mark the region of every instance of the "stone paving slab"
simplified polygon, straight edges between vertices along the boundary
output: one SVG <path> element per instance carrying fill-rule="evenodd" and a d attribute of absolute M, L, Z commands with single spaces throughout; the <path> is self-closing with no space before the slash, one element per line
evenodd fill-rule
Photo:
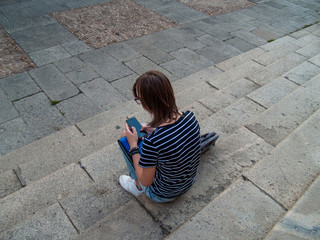
<path fill-rule="evenodd" d="M 50 175 L 33 185 L 28 186 L 0 200 L 0 205 L 2 210 L 0 213 L 1 216 L 0 221 L 1 222 L 0 231 L 2 232 L 13 227 L 31 216 L 36 212 L 46 208 L 52 205 L 58 201 L 66 197 L 74 192 L 78 191 L 87 187 L 93 182 L 84 171 L 77 164 L 72 164 L 65 168 L 51 175 Z"/>
<path fill-rule="evenodd" d="M 307 120 L 278 145 L 272 152 L 246 173 L 243 175 L 281 204 L 288 209 L 290 209 L 306 190 L 320 173 L 320 165 L 319 158 L 320 150 L 319 135 L 320 111 L 318 110 Z M 270 166 L 274 166 L 271 170 Z"/>
<path fill-rule="evenodd" d="M 40 91 L 42 91 L 41 90 L 29 75 L 27 72 L 22 72 L 24 73 L 17 74 L 13 76 L 7 77 L 0 80 L 0 85 L 6 94 L 6 95 L 10 101 L 18 100 L 19 99 L 36 93 Z"/>
<path fill-rule="evenodd" d="M 274 225 L 285 212 L 281 207 L 270 198 L 249 182 L 239 180 L 233 184 L 228 189 L 215 199 L 185 224 L 167 238 L 165 239 L 206 239 L 219 238 L 222 236 L 228 236 L 228 238 L 237 239 L 260 239 L 264 238 Z"/>
<path fill-rule="evenodd" d="M 4 92 L 0 89 L 0 100 L 1 104 L 0 113 L 0 123 L 4 123 L 15 118 L 19 117 L 19 113 L 18 112 L 15 108 L 11 101 L 9 101 L 9 100 Z"/>
<path fill-rule="evenodd" d="M 79 90 L 56 68 L 53 64 L 49 64 L 40 68 L 35 69 L 29 72 L 30 75 L 34 80 L 43 90 L 49 97 L 51 100 L 55 101 L 59 101 L 73 96 L 78 94 Z"/>
<path fill-rule="evenodd" d="M 58 203 L 56 203 L 44 211 L 38 214 L 31 220 L 16 226 L 5 233 L 0 237 L 1 240 L 12 239 L 19 239 L 23 236 L 24 238 L 31 239 L 42 239 L 46 238 L 55 239 L 67 239 L 71 236 L 77 234 L 76 230 L 65 213 L 64 211 Z"/>
<path fill-rule="evenodd" d="M 282 239 L 286 236 L 290 237 L 290 239 L 318 239 L 320 236 L 320 227 L 319 222 L 320 214 L 318 206 L 320 205 L 320 200 L 319 196 L 320 188 L 320 177 L 318 177 L 293 207 L 284 217 L 272 230 L 265 239 L 267 240 L 278 239 Z"/>
<path fill-rule="evenodd" d="M 84 94 L 86 96 L 94 103 L 98 106 L 98 108 L 105 111 L 120 105 L 128 100 L 117 90 L 108 82 L 106 81 L 102 78 L 98 78 L 90 82 L 82 84 L 79 88 Z"/>
<path fill-rule="evenodd" d="M 136 200 L 131 200 L 116 211 L 103 219 L 87 231 L 75 239 L 101 239 L 105 238 L 120 239 L 150 239 L 159 240 L 163 238 L 162 230 L 158 223 L 154 220 Z M 143 223 L 143 228 L 141 228 L 141 223 Z"/>
<path fill-rule="evenodd" d="M 313 77 L 319 74 L 320 72 L 320 67 L 317 66 L 308 62 L 305 62 L 288 72 L 284 75 L 285 78 L 300 85 L 308 81 Z"/>
<path fill-rule="evenodd" d="M 79 58 L 87 64 L 92 68 L 102 77 L 110 82 L 111 82 L 115 80 L 129 75 L 133 72 L 120 62 L 115 59 L 110 55 L 104 51 L 99 49 L 98 50 L 90 51 L 86 53 L 79 55 Z"/>
<path fill-rule="evenodd" d="M 23 120 L 21 117 L 19 117 L 0 125 L 0 132 L 0 155 L 3 155 L 21 147 L 22 147 L 38 139 Z M 7 164 L 7 162 L 2 162 L 1 164 L 2 166 Z"/>
<path fill-rule="evenodd" d="M 58 131 L 71 125 L 62 115 L 56 107 L 51 105 L 50 101 L 44 93 L 40 92 L 41 93 L 27 97 L 13 103 L 28 126 L 32 131 L 35 136 L 39 139 Z"/>

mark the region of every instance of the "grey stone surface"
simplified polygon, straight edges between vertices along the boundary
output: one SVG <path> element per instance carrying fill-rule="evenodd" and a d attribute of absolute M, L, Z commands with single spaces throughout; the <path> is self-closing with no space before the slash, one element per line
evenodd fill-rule
<path fill-rule="evenodd" d="M 112 171 L 117 174 L 112 174 L 109 172 L 108 176 L 103 179 L 103 181 L 98 182 L 86 189 L 61 201 L 61 205 L 65 210 L 70 218 L 71 218 L 73 223 L 80 232 L 82 232 L 86 229 L 92 226 L 97 222 L 127 203 L 134 197 L 129 193 L 119 188 L 119 172 Z"/>
<path fill-rule="evenodd" d="M 40 91 L 40 89 L 26 72 L 25 72 L 8 77 L 7 77 L 0 80 L 0 85 L 6 94 L 9 100 L 12 101 L 31 95 Z"/>
<path fill-rule="evenodd" d="M 160 32 L 158 32 L 148 35 L 146 35 L 146 39 L 147 37 L 152 43 L 154 45 L 166 52 L 169 53 L 173 51 L 177 50 L 184 47 L 182 44 L 174 40 L 174 38 L 169 36 L 169 34 L 166 34 L 166 30 Z"/>
<path fill-rule="evenodd" d="M 17 149 L 7 154 L 0 157 L 1 163 L 0 169 L 2 173 L 3 172 L 13 169 L 22 164 L 31 161 L 35 161 L 37 160 L 42 161 L 42 159 L 49 159 L 48 155 L 53 154 L 51 155 L 58 158 L 59 154 L 66 154 L 67 158 L 71 158 L 72 156 L 76 155 L 77 151 L 74 152 L 70 151 L 62 152 L 61 149 L 65 146 L 69 146 L 65 143 L 76 141 L 75 140 L 80 138 L 82 135 L 76 127 L 72 126 L 67 128 L 62 131 L 59 131 L 46 137 L 36 141 L 35 142 L 36 138 L 33 138 L 30 144 Z M 25 137 L 28 137 L 25 124 L 19 117 L 16 121 L 10 121 L 11 125 L 7 127 L 12 136 L 18 135 L 17 140 L 20 134 L 25 134 Z M 8 137 L 8 139 L 15 143 L 13 140 Z M 1 141 L 9 145 L 6 141 Z M 5 133 L 7 128 L 4 128 Z M 29 139 L 27 138 L 25 141 Z M 12 144 L 13 146 L 16 144 Z"/>
<path fill-rule="evenodd" d="M 80 59 L 81 59 L 96 71 L 102 77 L 110 82 L 115 80 L 129 75 L 133 72 L 130 70 L 120 62 L 115 59 L 111 56 L 102 50 L 98 49 L 99 50 L 93 50 L 79 55 Z"/>
<path fill-rule="evenodd" d="M 62 59 L 67 58 L 71 56 L 65 49 L 60 46 L 53 46 L 55 47 L 48 48 L 34 52 L 30 53 L 29 55 L 33 62 L 38 66 L 42 66 L 53 62 Z"/>
<path fill-rule="evenodd" d="M 70 125 L 70 124 L 63 116 L 58 110 L 55 106 L 51 106 L 50 101 L 44 93 L 39 93 L 34 95 L 20 100 L 16 102 L 14 102 L 15 106 L 23 118 L 34 134 L 39 138 L 41 138 L 55 132 L 60 130 Z"/>
<path fill-rule="evenodd" d="M 36 212 L 46 208 L 59 201 L 69 196 L 68 195 L 87 187 L 92 183 L 87 174 L 76 164 L 73 164 L 48 176 L 35 184 L 30 185 L 0 200 L 0 206 L 2 210 L 0 213 L 1 216 L 0 221 L 0 231 L 2 232 L 11 228 L 31 216 Z"/>
<path fill-rule="evenodd" d="M 127 101 L 127 99 L 118 91 L 109 83 L 103 79 L 99 78 L 94 80 L 90 82 L 82 84 L 79 88 L 84 94 L 86 96 L 101 109 L 103 110 L 107 110 L 117 106 Z"/>
<path fill-rule="evenodd" d="M 37 140 L 37 138 L 28 127 L 27 124 L 23 121 L 21 117 L 19 117 L 7 122 L 0 125 L 0 155 L 3 155 L 13 150 L 23 146 L 36 140 Z M 7 164 L 6 163 L 8 162 L 1 162 L 2 166 Z"/>
<path fill-rule="evenodd" d="M 266 67 L 262 72 L 254 72 L 247 76 L 250 78 L 250 79 L 260 85 L 262 85 L 266 84 L 290 70 L 304 62 L 306 59 L 302 56 L 298 54 L 295 53 L 288 55 L 285 57 L 278 60 L 267 66 Z"/>
<path fill-rule="evenodd" d="M 0 198 L 2 198 L 18 190 L 22 187 L 21 184 L 13 170 L 10 170 L 6 172 L 0 174 Z"/>
<path fill-rule="evenodd" d="M 320 173 L 319 153 L 319 124 L 320 112 L 319 110 L 293 132 L 284 140 L 267 156 L 245 174 L 247 178 L 262 189 L 288 209 L 290 209 L 301 196 L 306 191 L 308 187 Z M 271 168 L 268 166 L 274 166 Z"/>
<path fill-rule="evenodd" d="M 176 103 L 178 107 L 178 108 L 182 108 L 206 96 L 211 95 L 215 92 L 217 91 L 217 90 L 208 84 L 204 82 L 189 88 L 186 90 L 177 94 L 176 95 Z"/>
<path fill-rule="evenodd" d="M 15 108 L 14 106 L 8 98 L 6 94 L 0 89 L 0 100 L 1 104 L 0 111 L 0 123 L 4 123 L 5 122 L 13 119 L 19 117 L 19 113 L 18 112 Z"/>
<path fill-rule="evenodd" d="M 186 77 L 191 74 L 195 72 L 195 70 L 190 66 L 176 59 L 172 59 L 174 60 L 170 60 L 162 64 L 160 64 L 160 68 L 161 67 L 172 73 L 176 76 L 180 78 Z"/>
<path fill-rule="evenodd" d="M 309 60 L 311 62 L 316 65 L 320 67 L 320 54 L 318 55 L 317 55 Z"/>
<path fill-rule="evenodd" d="M 158 64 L 162 63 L 171 59 L 172 59 L 172 56 L 168 55 L 167 53 L 153 45 L 147 38 L 141 37 L 142 38 L 138 38 L 131 40 L 127 41 L 127 44 L 146 57 L 155 63 Z M 135 57 L 136 58 L 140 56 Z"/>
<path fill-rule="evenodd" d="M 293 207 L 284 217 L 273 229 L 266 238 L 266 240 L 279 239 L 283 236 L 290 234 L 291 235 L 290 239 L 317 239 L 320 237 L 319 224 L 320 213 L 318 207 L 320 203 L 318 195 L 320 191 L 320 178 L 318 177 L 312 184 L 310 187 L 303 195 Z"/>
<path fill-rule="evenodd" d="M 68 99 L 61 102 L 56 105 L 57 107 L 63 115 L 70 123 L 74 124 L 81 121 L 91 117 L 101 112 L 103 110 L 101 110 L 95 105 L 85 96 L 82 93 L 78 95 Z"/>
<path fill-rule="evenodd" d="M 114 239 L 152 239 L 159 240 L 163 238 L 162 230 L 158 223 L 140 206 L 141 205 L 134 200 L 131 200 L 116 211 L 109 215 L 87 231 L 75 239 L 102 239 L 106 237 L 106 233 Z M 144 226 L 141 228 L 142 221 Z"/>
<path fill-rule="evenodd" d="M 141 53 L 137 52 L 131 47 L 127 44 L 123 42 L 122 43 L 110 45 L 103 49 L 115 58 L 122 62 L 128 61 L 141 57 Z"/>
<path fill-rule="evenodd" d="M 208 19 L 204 19 L 199 21 L 189 23 L 189 25 L 194 27 L 210 35 L 219 40 L 224 41 L 231 38 L 233 35 L 227 30 L 216 25 L 206 21 Z"/>
<path fill-rule="evenodd" d="M 129 67 L 134 72 L 139 75 L 141 75 L 146 72 L 152 70 L 156 70 L 161 72 L 167 76 L 170 80 L 174 80 L 175 78 L 174 76 L 164 69 L 147 58 L 145 57 L 140 57 L 140 58 L 129 61 L 124 64 Z"/>
<path fill-rule="evenodd" d="M 305 62 L 283 75 L 285 78 L 298 84 L 301 84 L 308 81 L 309 80 L 320 73 L 320 67 L 317 66 L 308 62 Z"/>
<path fill-rule="evenodd" d="M 236 179 L 241 176 L 242 172 L 249 168 L 271 150 L 272 146 L 266 143 L 260 138 L 245 128 L 241 128 L 224 140 L 220 138 L 215 146 L 201 158 L 199 173 L 195 183 L 189 191 L 181 197 L 170 203 L 165 204 L 161 203 L 154 203 L 144 196 L 139 196 L 138 199 L 149 212 L 158 219 L 164 229 L 171 233 L 178 227 L 208 204 Z M 203 127 L 203 121 L 199 123 Z M 212 128 L 211 131 L 216 129 Z"/>
<path fill-rule="evenodd" d="M 55 62 L 54 63 L 54 64 L 61 72 L 66 73 L 82 68 L 86 66 L 86 64 L 78 58 L 76 57 L 69 57 L 71 58 L 62 59 Z"/>
<path fill-rule="evenodd" d="M 316 56 L 319 53 L 320 49 L 320 42 L 314 42 L 316 43 L 312 43 L 308 45 L 297 51 L 297 53 L 298 53 L 309 58 Z"/>
<path fill-rule="evenodd" d="M 258 28 L 252 31 L 251 32 L 255 35 L 268 41 L 269 40 L 275 39 L 279 38 L 279 35 L 272 33 L 264 29 Z"/>
<path fill-rule="evenodd" d="M 29 72 L 31 76 L 35 81 L 49 97 L 51 100 L 55 101 L 59 101 L 73 96 L 77 94 L 78 94 L 79 90 L 52 64 L 51 64 L 35 69 Z"/>
<path fill-rule="evenodd" d="M 197 71 L 203 70 L 205 68 L 209 67 L 213 65 L 213 62 L 212 62 L 204 57 L 194 52 L 189 49 L 185 48 L 169 53 L 173 56 L 180 61 L 193 68 Z"/>
<path fill-rule="evenodd" d="M 252 184 L 252 183 L 240 180 L 235 183 L 185 224 L 167 238 L 168 239 L 207 239 L 218 238 L 222 236 L 227 236 L 233 239 L 260 239 L 264 238 L 274 225 L 285 212 L 281 207 Z"/>
<path fill-rule="evenodd" d="M 267 43 L 267 41 L 265 39 L 261 38 L 258 36 L 250 32 L 243 30 L 239 30 L 235 32 L 233 32 L 233 34 L 246 41 L 255 46 L 259 46 Z"/>
<path fill-rule="evenodd" d="M 273 81 L 268 84 L 267 84 L 247 95 L 250 98 L 256 102 L 267 108 L 271 107 L 274 104 L 283 98 L 297 88 L 298 88 L 298 85 L 287 80 L 285 78 L 279 77 Z"/>
<path fill-rule="evenodd" d="M 67 42 L 60 45 L 72 56 L 74 56 L 91 50 L 91 48 L 83 42 L 81 41 L 74 41 L 70 42 Z"/>
<path fill-rule="evenodd" d="M 224 42 L 226 43 L 233 47 L 238 49 L 243 52 L 245 52 L 255 48 L 256 46 L 238 37 L 234 37 L 234 38 L 227 40 Z"/>
<path fill-rule="evenodd" d="M 133 74 L 115 81 L 111 83 L 111 85 L 123 94 L 128 100 L 132 100 L 134 98 L 133 95 L 132 89 L 135 82 L 138 77 L 138 75 L 137 74 Z"/>
<path fill-rule="evenodd" d="M 65 76 L 77 86 L 79 86 L 84 83 L 100 77 L 93 69 L 87 66 L 82 67 L 84 68 L 77 69 L 67 73 L 66 74 Z"/>
<path fill-rule="evenodd" d="M 199 102 L 195 102 L 179 110 L 184 111 L 192 111 L 195 115 L 197 120 L 200 121 L 201 121 L 206 118 L 213 114 L 212 110 L 209 109 Z"/>
<path fill-rule="evenodd" d="M 203 133 L 209 132 L 213 130 L 219 133 L 219 134 L 222 139 L 228 135 L 232 133 L 238 129 L 242 126 L 251 121 L 258 115 L 265 110 L 264 108 L 250 100 L 245 98 L 242 98 L 227 107 L 216 113 L 211 116 L 203 121 L 203 126 L 200 131 Z M 211 106 L 206 106 L 209 108 Z"/>
<path fill-rule="evenodd" d="M 312 84 L 306 88 L 300 88 L 296 90 L 286 97 L 271 107 L 264 113 L 259 116 L 247 125 L 248 128 L 256 133 L 268 142 L 274 145 L 276 145 L 285 138 L 298 126 L 320 107 L 320 100 L 318 92 L 312 90 Z"/>
<path fill-rule="evenodd" d="M 56 203 L 44 211 L 39 213 L 30 220 L 27 221 L 22 224 L 15 227 L 11 229 L 1 236 L 0 237 L 1 240 L 10 239 L 21 239 L 21 237 L 28 239 L 62 239 L 67 239 L 78 233 L 68 218 L 64 211 L 58 203 Z"/>

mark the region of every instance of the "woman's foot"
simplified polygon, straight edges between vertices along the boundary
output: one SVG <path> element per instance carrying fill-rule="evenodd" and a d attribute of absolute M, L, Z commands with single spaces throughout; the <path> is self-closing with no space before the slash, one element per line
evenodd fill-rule
<path fill-rule="evenodd" d="M 124 189 L 132 194 L 136 197 L 138 197 L 142 192 L 143 194 L 143 190 L 139 190 L 135 180 L 130 177 L 131 176 L 121 175 L 119 179 L 120 184 Z"/>

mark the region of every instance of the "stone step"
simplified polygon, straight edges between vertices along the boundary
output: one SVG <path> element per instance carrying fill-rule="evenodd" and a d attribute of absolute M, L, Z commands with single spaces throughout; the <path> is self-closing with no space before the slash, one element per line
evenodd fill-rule
<path fill-rule="evenodd" d="M 320 214 L 319 208 L 320 204 L 319 191 L 320 193 L 320 174 L 309 188 L 297 202 L 276 225 L 267 236 L 264 240 L 272 240 L 289 238 L 292 239 L 320 239 L 320 228 L 319 224 Z"/>
<path fill-rule="evenodd" d="M 38 181 L 31 185 L 25 187 L 1 199 L 0 200 L 0 232 L 7 230 L 35 214 L 36 212 L 46 208 L 66 198 L 71 194 L 82 189 L 86 188 L 93 183 L 93 182 L 84 170 L 77 164 L 72 164 Z"/>
<path fill-rule="evenodd" d="M 286 97 L 272 106 L 266 111 L 248 124 L 246 126 L 269 143 L 275 146 L 281 141 L 320 107 L 320 96 L 319 92 L 320 84 L 320 75 L 317 75 L 305 84 L 304 86 L 297 89 Z"/>
<path fill-rule="evenodd" d="M 293 207 L 280 223 L 276 226 L 275 230 L 287 224 L 286 231 L 293 229 L 295 220 L 298 224 L 308 224 L 308 226 L 315 226 L 320 222 L 316 220 L 319 215 L 317 205 L 302 198 L 301 201 L 308 201 L 304 206 L 308 210 L 304 210 L 301 206 L 300 201 L 295 205 L 297 201 L 312 183 L 320 175 L 320 166 L 319 162 L 320 150 L 319 148 L 320 144 L 319 134 L 320 110 L 318 110 L 292 133 L 278 145 L 267 155 L 256 164 L 243 174 L 244 178 L 241 177 L 194 216 L 174 232 L 167 239 L 214 239 L 223 236 L 229 239 L 262 239 L 268 234 L 275 224 L 279 221 L 289 208 Z M 311 188 L 314 200 L 319 201 L 318 192 L 319 184 Z M 271 232 L 268 239 L 280 239 L 279 237 L 284 232 Z M 316 212 L 310 211 L 316 207 Z M 305 229 L 303 227 L 294 229 Z M 310 228 L 309 233 L 313 233 Z"/>

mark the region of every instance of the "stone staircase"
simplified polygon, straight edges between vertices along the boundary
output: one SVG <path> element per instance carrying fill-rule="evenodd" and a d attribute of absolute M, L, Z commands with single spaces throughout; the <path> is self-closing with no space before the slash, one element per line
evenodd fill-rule
<path fill-rule="evenodd" d="M 0 171 L 1 192 L 0 207 L 0 239 L 164 239 L 214 239 L 218 238 L 235 239 L 275 239 L 286 232 L 290 217 L 298 212 L 309 192 L 316 196 L 313 192 L 319 188 L 319 180 L 313 182 L 320 175 L 320 134 L 320 23 L 309 27 L 213 66 L 173 83 L 179 108 L 192 110 L 199 120 L 202 133 L 215 130 L 221 136 L 215 147 L 202 156 L 198 179 L 191 190 L 174 202 L 165 204 L 153 203 L 143 195 L 136 198 L 125 192 L 118 183 L 118 177 L 127 171 L 116 141 L 120 136 L 126 117 L 135 115 L 140 121 L 148 121 L 148 115 L 132 101 L 93 117 L 0 157 L 1 164 Z M 316 236 L 303 232 L 305 238 L 319 236 L 319 229 Z M 319 218 L 319 212 L 313 215 Z"/>

